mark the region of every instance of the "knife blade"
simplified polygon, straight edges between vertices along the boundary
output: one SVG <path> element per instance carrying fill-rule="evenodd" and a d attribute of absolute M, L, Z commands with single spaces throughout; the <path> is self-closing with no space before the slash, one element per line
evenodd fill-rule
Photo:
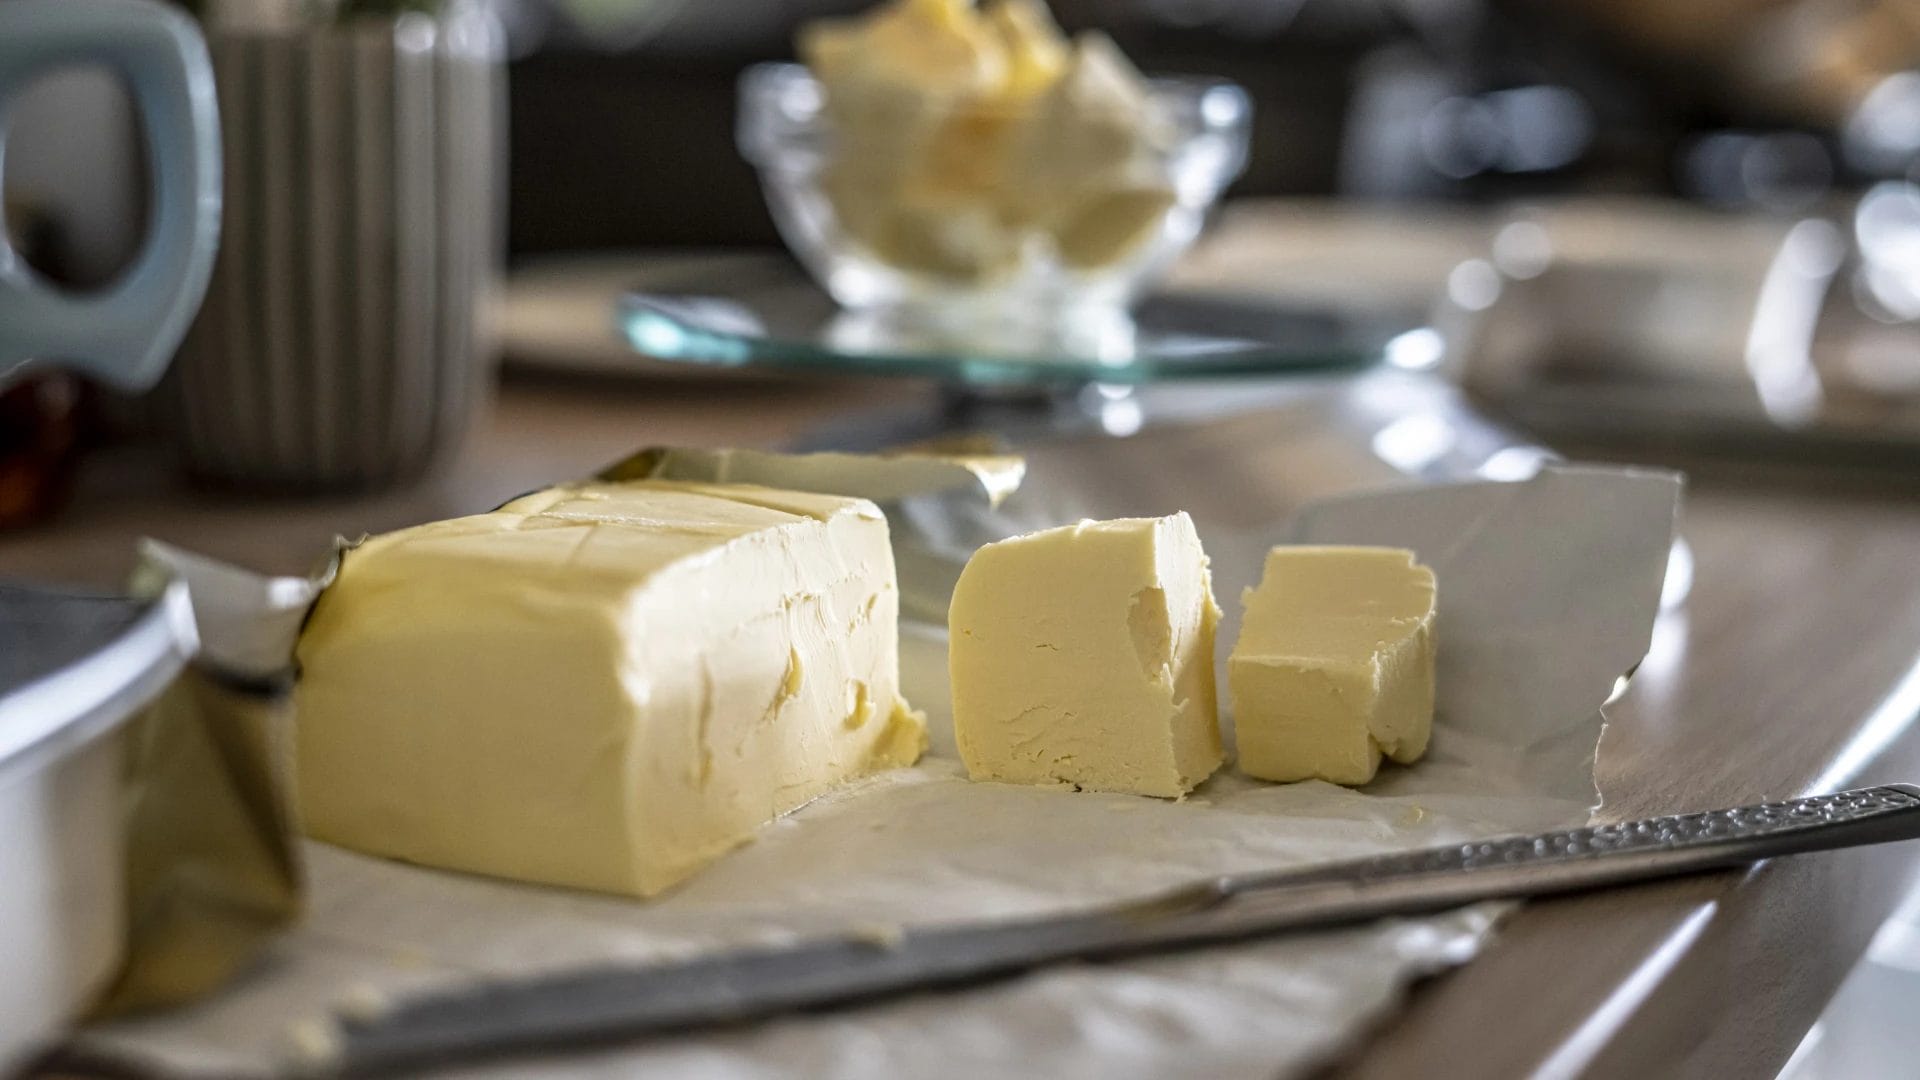
<path fill-rule="evenodd" d="M 675 963 L 607 967 L 471 986 L 410 999 L 375 1015 L 338 1015 L 325 1040 L 310 1040 L 302 1071 L 319 1075 L 372 1076 L 484 1057 L 586 1046 L 883 998 L 909 991 L 981 982 L 1068 960 L 1098 960 L 1211 945 L 1398 916 L 1429 914 L 1484 900 L 1554 895 L 1734 867 L 1778 856 L 1920 838 L 1920 787 L 1898 784 L 1719 810 L 1457 844 L 1299 869 L 1215 877 L 1147 898 L 1073 914 L 856 933 L 777 947 L 742 948 Z"/>

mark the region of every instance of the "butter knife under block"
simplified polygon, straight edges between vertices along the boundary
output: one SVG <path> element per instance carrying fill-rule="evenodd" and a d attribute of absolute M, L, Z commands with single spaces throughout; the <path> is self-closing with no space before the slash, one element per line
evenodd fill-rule
<path fill-rule="evenodd" d="M 1295 870 L 1214 878 L 1143 900 L 1075 915 L 858 933 L 786 947 L 736 950 L 681 963 L 607 968 L 482 986 L 406 1001 L 376 1015 L 346 1015 L 302 1043 L 301 1071 L 309 1075 L 362 1076 L 511 1053 L 556 1050 L 865 1000 L 923 988 L 976 982 L 1071 959 L 1096 959 L 1170 950 L 1447 909 L 1478 901 L 1567 893 L 1736 866 L 1783 855 L 1920 838 L 1920 786 L 1888 785 L 1767 804 L 1446 846 Z"/>

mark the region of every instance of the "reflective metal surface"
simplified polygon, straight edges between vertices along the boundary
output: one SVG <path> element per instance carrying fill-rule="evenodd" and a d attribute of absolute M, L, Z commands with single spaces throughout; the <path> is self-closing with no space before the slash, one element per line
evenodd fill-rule
<path fill-rule="evenodd" d="M 193 650 L 194 630 L 184 587 L 176 584 L 153 601 L 61 592 L 39 587 L 0 584 L 0 837 L 0 983 L 0 1073 L 68 1021 L 119 967 L 125 942 L 123 808 L 119 727 L 171 682 Z"/>

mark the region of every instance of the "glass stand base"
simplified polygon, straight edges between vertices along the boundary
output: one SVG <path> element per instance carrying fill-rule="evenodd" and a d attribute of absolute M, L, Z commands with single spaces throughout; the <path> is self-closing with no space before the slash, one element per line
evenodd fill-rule
<path fill-rule="evenodd" d="M 822 450 L 875 451 L 933 441 L 986 436 L 998 447 L 1011 448 L 1070 438 L 1126 438 L 1158 424 L 1200 421 L 1332 394 L 1351 377 L 1327 376 L 1315 379 L 1290 378 L 1145 387 L 1102 383 L 1047 385 L 942 385 L 936 397 L 907 406 L 886 406 L 853 414 L 800 436 L 790 448 L 801 451 Z"/>
<path fill-rule="evenodd" d="M 620 332 L 635 351 L 653 359 L 686 364 L 792 372 L 850 373 L 927 378 L 971 386 L 1126 384 L 1357 372 L 1410 354 L 1405 345 L 1440 341 L 1432 329 L 1346 312 L 1305 308 L 1270 299 L 1201 292 L 1171 292 L 1145 298 L 1130 309 L 1103 303 L 1068 312 L 996 303 L 980 311 L 908 304 L 845 312 L 795 269 L 757 260 L 717 264 L 656 280 L 623 298 L 617 316 Z"/>

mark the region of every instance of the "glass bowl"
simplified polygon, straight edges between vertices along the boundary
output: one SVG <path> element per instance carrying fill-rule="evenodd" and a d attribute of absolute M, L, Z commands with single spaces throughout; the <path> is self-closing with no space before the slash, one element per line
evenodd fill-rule
<path fill-rule="evenodd" d="M 754 65 L 741 78 L 738 138 L 742 154 L 757 168 L 773 217 L 794 254 L 838 304 L 851 311 L 880 314 L 887 323 L 1007 347 L 1046 350 L 1051 341 L 1085 355 L 1130 347 L 1127 308 L 1195 240 L 1209 207 L 1245 166 L 1251 105 L 1244 91 L 1227 81 L 1199 78 L 1147 79 L 1146 109 L 1130 114 L 1081 114 L 1067 127 L 1050 127 L 1038 108 L 1019 115 L 964 106 L 933 108 L 924 101 L 829 102 L 825 89 L 803 66 L 783 63 Z"/>

